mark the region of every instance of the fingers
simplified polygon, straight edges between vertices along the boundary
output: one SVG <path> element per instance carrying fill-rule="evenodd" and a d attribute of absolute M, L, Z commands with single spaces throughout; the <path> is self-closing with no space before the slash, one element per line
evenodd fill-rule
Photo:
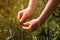
<path fill-rule="evenodd" d="M 32 24 L 27 25 L 29 26 L 25 25 L 27 26 L 23 26 L 21 27 L 25 30 L 33 31 L 32 32 L 36 30 L 37 28 L 37 26 L 35 26 Z"/>
<path fill-rule="evenodd" d="M 25 22 L 25 21 L 27 18 L 26 14 L 23 14 L 20 20 L 21 23 Z"/>
<path fill-rule="evenodd" d="M 29 30 L 30 28 L 31 27 L 27 27 L 23 26 L 23 29 Z"/>
<path fill-rule="evenodd" d="M 30 25 L 29 22 L 24 23 L 22 25 L 26 27 L 28 27 Z"/>
<path fill-rule="evenodd" d="M 24 22 L 22 28 L 28 30 L 32 27 L 30 25 L 27 21 L 25 24 Z"/>
<path fill-rule="evenodd" d="M 20 19 L 20 23 L 25 22 L 25 21 L 27 18 L 26 14 L 23 13 L 23 11 L 19 11 L 17 17 L 19 21 Z"/>
<path fill-rule="evenodd" d="M 18 20 L 20 20 L 23 14 L 23 12 L 21 11 L 19 11 L 17 16 Z"/>
<path fill-rule="evenodd" d="M 23 23 L 22 26 L 23 29 L 28 29 L 29 24 L 30 26 L 29 22 L 25 22 L 27 23 Z"/>
<path fill-rule="evenodd" d="M 21 27 L 25 30 L 23 31 L 32 31 L 31 27 L 32 27 L 30 24 L 29 26 L 25 27 L 27 26 L 23 26 Z"/>

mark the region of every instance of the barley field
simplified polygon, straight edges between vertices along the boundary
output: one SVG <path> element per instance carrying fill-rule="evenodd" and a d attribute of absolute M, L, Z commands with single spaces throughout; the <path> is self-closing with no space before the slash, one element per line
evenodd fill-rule
<path fill-rule="evenodd" d="M 27 7 L 29 0 L 0 0 L 0 40 L 60 40 L 60 5 L 58 5 L 56 9 L 49 17 L 42 26 L 38 25 L 39 27 L 36 31 L 32 32 L 26 31 L 28 32 L 24 32 L 20 25 L 19 26 L 19 22 L 17 18 L 18 11 L 25 9 Z M 41 13 L 45 6 L 47 2 L 47 0 L 39 0 L 38 6 L 37 7 L 35 11 L 33 16 L 26 21 L 28 21 L 34 18 L 37 18 Z"/>

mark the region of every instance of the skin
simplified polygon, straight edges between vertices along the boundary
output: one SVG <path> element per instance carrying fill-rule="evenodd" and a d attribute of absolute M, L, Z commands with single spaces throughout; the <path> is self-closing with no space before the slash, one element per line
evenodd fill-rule
<path fill-rule="evenodd" d="M 38 4 L 38 0 L 29 0 L 29 3 L 27 8 L 21 11 L 19 11 L 17 17 L 19 21 L 20 19 L 20 23 L 26 22 L 24 21 L 26 20 L 32 16 L 36 7 Z"/>
<path fill-rule="evenodd" d="M 18 19 L 20 20 L 21 23 L 23 23 L 21 24 L 23 29 L 25 29 L 25 30 L 30 30 L 30 31 L 33 31 L 36 30 L 38 27 L 37 27 L 38 24 L 42 25 L 46 21 L 50 14 L 56 9 L 56 7 L 57 7 L 60 1 L 60 0 L 49 0 L 46 5 L 40 16 L 37 18 L 27 22 L 24 22 L 25 20 L 28 19 L 29 17 L 31 17 L 32 14 L 33 14 L 34 11 L 31 11 L 32 13 L 30 13 L 30 14 L 29 13 L 26 13 L 29 14 L 29 17 L 26 14 L 25 17 L 27 16 L 27 18 L 25 19 L 24 17 L 22 22 L 21 21 L 20 19 L 22 19 L 22 16 L 20 15 L 20 13 L 18 13 L 19 16 L 18 16 L 19 18 Z M 34 2 L 35 0 L 30 0 L 30 2 L 29 3 L 30 5 L 28 7 L 30 10 L 35 10 L 36 7 L 38 3 L 38 0 L 36 0 L 37 2 Z M 36 5 L 33 5 L 33 4 L 36 4 Z M 31 2 L 31 4 L 30 3 Z M 33 8 L 31 9 L 31 8 Z M 34 2 L 34 3 L 33 2 Z M 25 14 L 25 13 L 24 14 Z M 21 17 L 20 16 L 21 16 Z"/>

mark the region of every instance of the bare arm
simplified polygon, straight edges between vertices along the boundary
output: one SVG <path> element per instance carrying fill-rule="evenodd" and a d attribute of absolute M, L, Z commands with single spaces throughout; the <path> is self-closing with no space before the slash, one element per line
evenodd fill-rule
<path fill-rule="evenodd" d="M 44 24 L 44 22 L 49 16 L 56 8 L 58 5 L 60 1 L 60 0 L 49 0 L 41 14 L 37 19 L 34 19 L 30 21 L 23 23 L 22 28 L 24 29 L 33 31 L 36 30 L 38 24 L 40 23 L 40 26 L 43 22 Z"/>
<path fill-rule="evenodd" d="M 33 15 L 35 9 L 38 4 L 38 0 L 29 0 L 29 3 L 27 8 L 23 10 L 19 11 L 17 17 L 19 21 L 20 19 L 20 23 L 23 23 L 24 22 Z"/>
<path fill-rule="evenodd" d="M 39 20 L 40 24 L 44 23 L 44 22 L 49 16 L 56 8 L 58 5 L 60 1 L 60 0 L 49 0 L 47 4 L 46 5 L 46 6 L 39 17 Z"/>
<path fill-rule="evenodd" d="M 38 4 L 38 0 L 29 0 L 28 8 L 32 9 L 30 10 L 35 10 L 35 9 Z"/>

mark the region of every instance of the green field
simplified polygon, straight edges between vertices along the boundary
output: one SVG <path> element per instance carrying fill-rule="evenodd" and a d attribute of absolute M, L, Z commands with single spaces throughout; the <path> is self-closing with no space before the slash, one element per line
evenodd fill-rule
<path fill-rule="evenodd" d="M 33 32 L 29 32 L 28 30 L 28 32 L 24 32 L 20 25 L 19 24 L 19 20 L 18 22 L 17 17 L 18 11 L 25 9 L 27 7 L 28 3 L 29 0 L 0 0 L 0 40 L 60 40 L 60 5 L 58 5 L 56 9 L 45 22 L 42 26 L 38 25 L 39 26 L 40 26 L 37 30 Z M 39 3 L 35 11 L 33 16 L 29 19 L 26 21 L 33 19 L 33 18 L 37 18 L 40 14 L 44 8 L 47 2 L 47 0 L 43 1 L 45 0 L 39 0 Z"/>

